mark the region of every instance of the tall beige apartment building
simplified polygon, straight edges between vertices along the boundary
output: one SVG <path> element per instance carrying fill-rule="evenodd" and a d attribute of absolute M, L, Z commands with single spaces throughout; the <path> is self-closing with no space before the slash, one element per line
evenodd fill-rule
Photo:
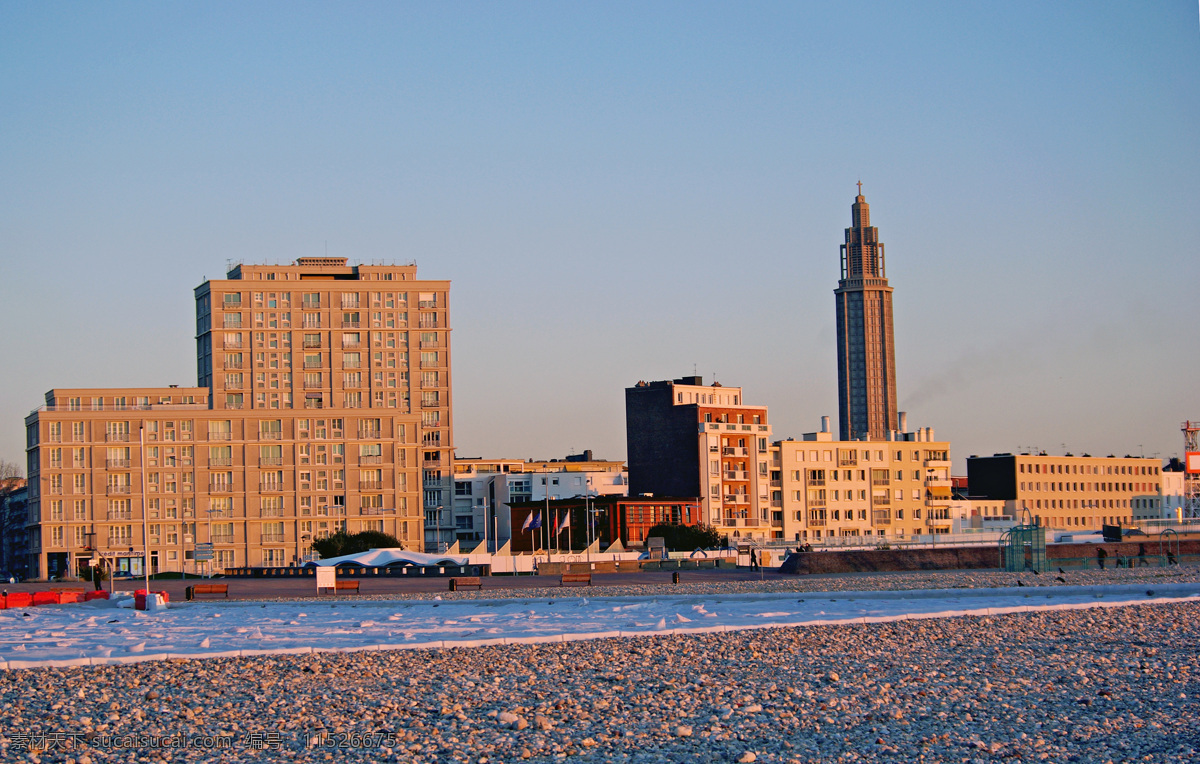
<path fill-rule="evenodd" d="M 953 521 L 951 515 L 950 443 L 933 440 L 933 430 L 928 428 L 911 433 L 891 433 L 892 441 L 834 441 L 827 427 L 821 432 L 804 434 L 803 439 L 776 442 L 772 448 L 772 505 L 782 514 L 783 538 L 800 542 L 843 536 L 901 537 L 950 532 Z"/>
<path fill-rule="evenodd" d="M 235 265 L 224 280 L 209 280 L 196 289 L 198 387 L 49 391 L 45 405 L 26 418 L 28 469 L 32 488 L 27 528 L 31 569 L 43 576 L 72 573 L 95 554 L 139 570 L 145 507 L 151 570 L 188 570 L 197 543 L 213 543 L 216 568 L 289 565 L 305 559 L 315 539 L 338 530 L 384 530 L 415 551 L 435 547 L 443 534 L 441 509 L 452 501 L 453 442 L 447 281 L 417 281 L 416 266 L 349 266 L 343 258 L 302 258 L 289 266 Z"/>

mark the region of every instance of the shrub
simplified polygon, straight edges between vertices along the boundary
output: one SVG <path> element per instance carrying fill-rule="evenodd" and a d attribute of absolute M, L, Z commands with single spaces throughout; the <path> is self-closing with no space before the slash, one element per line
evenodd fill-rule
<path fill-rule="evenodd" d="M 668 550 L 675 551 L 690 551 L 698 548 L 707 549 L 720 547 L 722 543 L 722 535 L 714 528 L 707 525 L 691 526 L 671 524 L 658 524 L 649 530 L 647 537 L 663 537 Z"/>

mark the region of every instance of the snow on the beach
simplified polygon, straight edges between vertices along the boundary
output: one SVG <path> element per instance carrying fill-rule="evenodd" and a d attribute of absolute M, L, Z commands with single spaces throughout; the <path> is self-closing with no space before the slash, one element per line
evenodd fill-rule
<path fill-rule="evenodd" d="M 447 647 L 565 641 L 611 637 L 701 633 L 800 625 L 843 624 L 1110 606 L 1200 598 L 1200 583 L 1158 585 L 1118 585 L 815 593 L 727 594 L 557 599 L 433 600 L 332 600 L 325 602 L 203 602 L 172 604 L 168 609 L 149 613 L 132 610 L 130 599 L 0 611 L 0 668 L 125 663 L 171 658 L 194 658 L 333 651 Z"/>

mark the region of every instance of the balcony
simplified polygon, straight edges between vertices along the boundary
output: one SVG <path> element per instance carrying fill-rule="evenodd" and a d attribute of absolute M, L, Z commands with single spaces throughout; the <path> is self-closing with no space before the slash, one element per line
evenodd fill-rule
<path fill-rule="evenodd" d="M 131 459 L 126 458 L 122 459 L 108 459 L 106 463 L 108 469 L 119 468 L 129 468 L 131 464 Z"/>
<path fill-rule="evenodd" d="M 891 518 L 890 513 L 886 512 L 874 512 L 873 515 L 872 521 L 874 525 L 890 525 L 892 521 Z"/>
<path fill-rule="evenodd" d="M 872 504 L 877 506 L 882 505 L 890 505 L 890 496 L 872 496 Z"/>
<path fill-rule="evenodd" d="M 726 480 L 747 481 L 747 472 L 743 471 L 724 471 L 724 477 Z"/>
<path fill-rule="evenodd" d="M 361 321 L 357 320 L 346 320 L 341 322 L 340 328 L 345 328 L 356 329 L 361 328 Z"/>
<path fill-rule="evenodd" d="M 889 486 L 891 483 L 889 478 L 872 478 L 872 486 Z"/>
<path fill-rule="evenodd" d="M 260 517 L 283 517 L 284 513 L 282 508 L 272 507 L 265 507 L 260 510 Z"/>
<path fill-rule="evenodd" d="M 304 299 L 302 302 L 302 310 L 319 310 L 321 307 L 321 303 L 320 299 Z"/>
<path fill-rule="evenodd" d="M 364 507 L 362 507 L 360 514 L 363 515 L 379 515 L 395 513 L 395 508 Z"/>
<path fill-rule="evenodd" d="M 824 527 L 827 521 L 824 519 L 815 519 L 811 518 L 807 521 L 807 525 L 811 527 Z"/>
<path fill-rule="evenodd" d="M 807 481 L 806 485 L 811 486 L 825 486 L 826 484 L 825 479 L 811 479 Z"/>
<path fill-rule="evenodd" d="M 364 428 L 360 427 L 358 430 L 358 439 L 372 439 L 377 440 L 382 438 L 381 431 L 380 429 L 372 428 Z"/>
<path fill-rule="evenodd" d="M 279 493 L 285 490 L 283 483 L 279 481 L 260 481 L 259 488 L 260 492 L 273 493 Z"/>
<path fill-rule="evenodd" d="M 229 299 L 233 296 L 226 295 L 221 307 L 225 310 L 239 310 L 242 306 L 240 295 L 235 299 Z"/>
<path fill-rule="evenodd" d="M 375 491 L 384 489 L 382 481 L 374 480 L 360 480 L 358 483 L 358 487 L 360 491 L 368 490 Z"/>
<path fill-rule="evenodd" d="M 303 340 L 302 347 L 308 349 L 318 348 L 322 347 L 322 342 L 320 338 L 307 338 L 307 337 Z"/>
<path fill-rule="evenodd" d="M 282 440 L 282 435 L 281 431 L 259 431 L 259 440 Z"/>
<path fill-rule="evenodd" d="M 214 432 L 210 431 L 208 434 L 208 441 L 232 441 L 232 432 Z"/>
<path fill-rule="evenodd" d="M 780 499 L 772 499 L 770 502 L 770 506 L 774 508 L 782 508 L 784 502 Z"/>
<path fill-rule="evenodd" d="M 108 520 L 123 520 L 127 521 L 132 519 L 132 512 L 129 510 L 109 510 L 106 514 Z"/>
<path fill-rule="evenodd" d="M 208 464 L 210 467 L 215 466 L 225 467 L 232 466 L 233 461 L 232 457 L 210 457 Z"/>
<path fill-rule="evenodd" d="M 777 488 L 782 487 L 782 480 L 771 480 L 770 482 L 770 486 L 772 487 L 776 487 Z"/>
<path fill-rule="evenodd" d="M 343 358 L 342 368 L 347 369 L 357 369 L 361 368 L 361 362 L 358 360 L 351 360 Z"/>
<path fill-rule="evenodd" d="M 420 349 L 434 349 L 442 347 L 442 343 L 439 341 L 420 341 L 419 344 Z"/>
<path fill-rule="evenodd" d="M 923 485 L 926 487 L 952 488 L 952 484 L 950 478 L 926 478 Z"/>
<path fill-rule="evenodd" d="M 210 493 L 233 493 L 233 487 L 232 483 L 226 482 L 210 482 L 208 489 Z"/>
<path fill-rule="evenodd" d="M 324 387 L 323 381 L 319 380 L 310 380 L 306 379 L 303 384 L 304 389 L 320 389 Z"/>
<path fill-rule="evenodd" d="M 361 348 L 363 344 L 359 341 L 351 340 L 343 340 L 342 345 L 342 349 L 352 350 L 356 350 Z"/>
<path fill-rule="evenodd" d="M 131 492 L 131 486 L 127 485 L 108 485 L 106 488 L 106 495 L 112 496 L 117 495 L 129 495 Z"/>
<path fill-rule="evenodd" d="M 441 461 L 433 460 L 422 460 L 422 469 L 439 469 L 444 466 Z"/>
<path fill-rule="evenodd" d="M 360 455 L 359 460 L 359 465 L 383 464 L 383 457 L 380 455 Z"/>
<path fill-rule="evenodd" d="M 420 407 L 427 409 L 435 409 L 441 407 L 443 404 L 443 402 L 439 400 L 428 400 L 422 399 L 420 402 Z"/>
<path fill-rule="evenodd" d="M 245 387 L 242 381 L 227 381 L 223 388 L 226 390 L 241 390 Z"/>
<path fill-rule="evenodd" d="M 441 367 L 443 365 L 439 362 L 429 361 L 421 361 L 419 364 L 419 368 L 426 369 L 436 369 Z"/>
<path fill-rule="evenodd" d="M 128 432 L 112 432 L 106 433 L 105 438 L 106 442 L 129 442 L 130 437 Z"/>
<path fill-rule="evenodd" d="M 226 369 L 238 370 L 243 369 L 244 366 L 242 361 L 229 361 L 224 364 L 223 368 Z"/>
<path fill-rule="evenodd" d="M 259 466 L 270 467 L 278 467 L 283 465 L 283 456 L 271 456 L 269 457 L 260 457 L 259 462 Z"/>
<path fill-rule="evenodd" d="M 261 539 L 262 543 L 283 543 L 285 540 L 285 534 L 281 533 L 261 533 Z"/>
<path fill-rule="evenodd" d="M 360 309 L 360 301 L 355 295 L 353 299 L 346 299 L 351 296 L 343 296 L 340 306 L 342 310 L 356 310 Z"/>
<path fill-rule="evenodd" d="M 229 510 L 221 509 L 208 509 L 208 517 L 213 518 L 222 518 L 231 517 L 233 513 Z"/>
<path fill-rule="evenodd" d="M 303 368 L 308 369 L 318 369 L 322 368 L 323 364 L 320 360 L 310 360 L 306 359 L 303 364 Z"/>
<path fill-rule="evenodd" d="M 857 458 L 839 458 L 839 466 L 857 466 Z"/>
<path fill-rule="evenodd" d="M 213 544 L 230 544 L 234 543 L 234 536 L 230 534 L 213 534 L 211 538 Z"/>

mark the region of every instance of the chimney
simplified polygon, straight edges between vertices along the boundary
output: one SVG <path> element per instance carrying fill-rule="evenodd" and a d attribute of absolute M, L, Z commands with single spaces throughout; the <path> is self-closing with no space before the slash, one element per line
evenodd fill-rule
<path fill-rule="evenodd" d="M 830 416 L 822 416 L 821 421 L 821 432 L 826 433 L 830 432 Z"/>
<path fill-rule="evenodd" d="M 898 414 L 898 420 L 899 430 L 902 434 L 907 432 L 907 411 L 899 411 Z"/>

